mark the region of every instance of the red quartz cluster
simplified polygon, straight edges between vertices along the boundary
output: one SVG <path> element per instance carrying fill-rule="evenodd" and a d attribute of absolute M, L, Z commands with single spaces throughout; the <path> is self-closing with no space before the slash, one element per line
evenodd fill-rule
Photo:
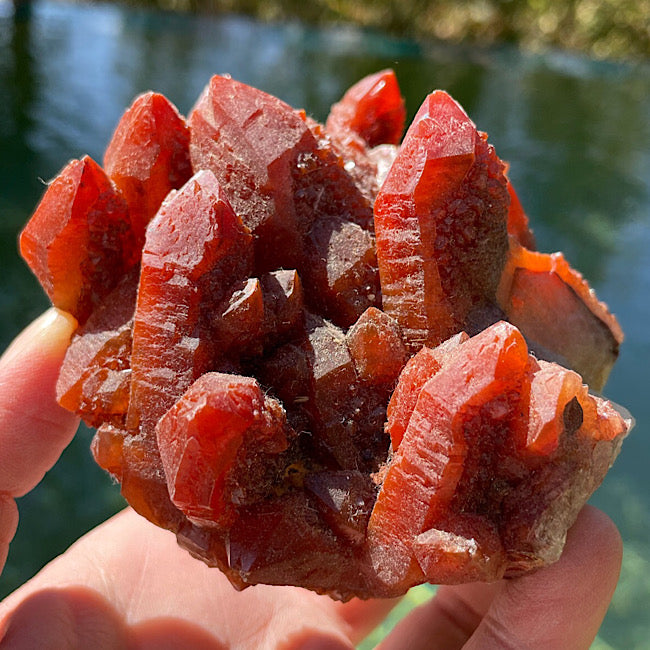
<path fill-rule="evenodd" d="M 166 98 L 153 92 L 140 96 L 122 118 L 107 149 L 103 169 L 88 157 L 70 162 L 50 185 L 20 238 L 21 252 L 55 305 L 75 316 L 79 324 L 63 363 L 57 389 L 60 403 L 98 429 L 91 448 L 98 463 L 120 482 L 125 499 L 147 519 L 176 533 L 179 543 L 208 564 L 220 568 L 237 588 L 258 583 L 299 585 L 338 598 L 396 596 L 421 582 L 454 583 L 517 575 L 557 560 L 568 528 L 613 461 L 631 424 L 610 403 L 589 393 L 586 384 L 601 390 L 623 338 L 616 320 L 560 254 L 540 254 L 503 163 L 460 106 L 444 91 L 429 94 L 401 142 L 406 110 L 393 72 L 383 71 L 359 81 L 333 108 L 324 126 L 266 93 L 224 76 L 213 76 L 186 121 Z"/>

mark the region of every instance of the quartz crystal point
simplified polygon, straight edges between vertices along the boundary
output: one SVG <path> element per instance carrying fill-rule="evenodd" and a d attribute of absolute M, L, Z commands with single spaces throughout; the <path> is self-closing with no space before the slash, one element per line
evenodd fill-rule
<path fill-rule="evenodd" d="M 333 105 L 326 122 L 326 128 L 329 133 L 338 135 L 341 139 L 350 139 L 354 135 L 360 138 L 366 146 L 373 147 L 383 144 L 399 144 L 403 132 L 406 115 L 406 109 L 395 74 L 392 70 L 385 70 L 366 76 L 347 91 L 341 101 Z"/>
<path fill-rule="evenodd" d="M 197 379 L 179 400 L 164 415 L 157 424 L 156 433 L 163 467 L 172 500 L 188 517 L 192 522 L 213 527 L 217 526 L 228 529 L 236 517 L 236 507 L 262 500 L 270 492 L 268 484 L 273 477 L 273 463 L 268 461 L 269 456 L 283 451 L 288 447 L 286 417 L 279 402 L 266 396 L 260 386 L 253 378 L 217 373 L 206 373 Z"/>
<path fill-rule="evenodd" d="M 504 166 L 460 106 L 444 91 L 436 91 L 427 97 L 408 130 L 399 153 L 375 202 L 375 224 L 383 309 L 400 324 L 409 349 L 414 352 L 424 345 L 434 346 L 465 327 L 472 313 L 492 304 L 508 251 L 507 220 L 509 200 Z"/>
<path fill-rule="evenodd" d="M 346 338 L 348 347 L 355 364 L 356 370 L 359 378 L 371 385 L 385 389 L 387 397 L 392 390 L 399 374 L 408 358 L 408 353 L 401 337 L 401 333 L 395 321 L 384 312 L 375 308 L 370 308 L 361 315 L 357 321 L 348 331 Z"/>
<path fill-rule="evenodd" d="M 393 450 L 397 450 L 402 440 L 420 391 L 424 385 L 440 368 L 447 354 L 469 338 L 466 333 L 462 332 L 449 339 L 434 349 L 423 347 L 413 356 L 409 359 L 400 376 L 397 384 L 388 404 L 386 429 L 390 433 Z"/>
<path fill-rule="evenodd" d="M 323 129 L 313 121 L 309 122 L 315 137 L 328 139 L 342 164 L 364 196 L 373 203 L 397 152 L 400 139 L 404 129 L 406 113 L 404 100 L 401 95 L 395 74 L 392 70 L 385 70 L 366 77 L 349 89 L 341 100 L 332 106 Z"/>
<path fill-rule="evenodd" d="M 149 92 L 138 97 L 121 118 L 104 154 L 104 169 L 127 201 L 134 236 L 140 249 L 144 242 L 146 225 L 156 213 L 164 199 L 171 190 L 179 188 L 193 175 L 189 155 L 189 129 L 174 105 L 161 94 Z"/>
<path fill-rule="evenodd" d="M 227 77 L 213 76 L 189 116 L 191 135 L 190 151 L 193 168 L 211 170 L 227 193 L 234 209 L 254 235 L 256 246 L 256 262 L 267 270 L 279 267 L 297 268 L 304 259 L 302 241 L 313 221 L 314 215 L 300 213 L 296 208 L 293 195 L 293 177 L 307 163 L 315 148 L 314 140 L 304 120 L 299 113 L 278 99 Z"/>
<path fill-rule="evenodd" d="M 602 388 L 623 339 L 617 321 L 560 254 L 537 253 L 529 221 L 506 174 L 507 168 L 458 104 L 441 90 L 427 97 L 398 149 L 405 109 L 393 72 L 384 70 L 359 82 L 334 106 L 325 126 L 265 93 L 225 77 L 213 77 L 186 122 L 167 99 L 152 92 L 139 97 L 121 119 L 104 157 L 107 173 L 87 157 L 69 164 L 49 187 L 21 237 L 21 252 L 54 303 L 80 321 L 61 368 L 57 389 L 58 401 L 97 429 L 91 448 L 97 462 L 119 481 L 128 503 L 151 521 L 170 530 L 189 553 L 223 572 L 237 590 L 257 583 L 298 585 L 340 599 L 398 596 L 420 582 L 452 583 L 495 580 L 528 572 L 558 559 L 569 527 L 615 458 L 632 421 L 586 387 Z"/>
<path fill-rule="evenodd" d="M 423 345 L 433 347 L 462 329 L 474 334 L 503 317 L 517 325 L 540 358 L 559 362 L 579 372 L 595 390 L 601 390 L 617 357 L 623 335 L 616 320 L 598 300 L 584 279 L 566 263 L 561 253 L 546 254 L 530 251 L 536 245 L 527 217 L 513 187 L 505 175 L 506 167 L 458 104 L 441 90 L 428 96 L 408 130 L 399 153 L 375 202 L 375 224 L 383 309 L 399 323 L 409 350 L 416 353 Z"/>
<path fill-rule="evenodd" d="M 307 338 L 305 345 L 308 359 L 310 392 L 306 407 L 311 417 L 313 440 L 319 450 L 335 459 L 340 468 L 377 470 L 377 460 L 387 454 L 388 440 L 382 429 L 385 412 L 374 391 L 368 389 L 361 381 L 357 373 L 356 366 L 342 330 L 318 317 L 310 316 L 307 321 Z"/>
<path fill-rule="evenodd" d="M 126 203 L 98 164 L 87 156 L 79 160 L 72 160 L 49 185 L 38 207 L 19 237 L 21 253 L 47 293 L 54 306 L 70 313 L 82 324 L 93 310 L 116 284 L 124 273 L 137 262 L 138 257 Z"/>
<path fill-rule="evenodd" d="M 304 294 L 299 275 L 295 270 L 279 270 L 261 276 L 260 280 L 264 307 L 264 339 L 266 348 L 270 348 L 294 336 L 301 331 L 304 321 Z"/>
<path fill-rule="evenodd" d="M 73 337 L 62 366 L 57 383 L 57 399 L 63 407 L 80 415 L 87 425 L 97 427 L 106 422 L 118 426 L 124 426 L 129 403 L 131 375 L 132 330 L 138 282 L 137 268 L 126 275 L 113 291 L 107 296 Z"/>
<path fill-rule="evenodd" d="M 252 265 L 250 234 L 233 211 L 223 191 L 210 171 L 197 172 L 180 191 L 169 196 L 147 230 L 147 237 L 143 253 L 133 331 L 133 352 L 131 357 L 132 385 L 127 427 L 153 431 L 159 419 L 192 382 L 211 367 L 219 351 L 212 349 L 209 338 L 210 303 L 219 304 L 230 287 L 250 274 Z"/>

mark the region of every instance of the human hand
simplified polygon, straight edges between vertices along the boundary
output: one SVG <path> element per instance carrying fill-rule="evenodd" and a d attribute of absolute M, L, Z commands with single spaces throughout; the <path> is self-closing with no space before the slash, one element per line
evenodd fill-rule
<path fill-rule="evenodd" d="M 328 649 L 353 648 L 388 612 L 396 601 L 353 601 L 343 604 L 298 588 L 258 586 L 236 593 L 221 573 L 192 558 L 177 546 L 173 535 L 150 524 L 128 508 L 86 535 L 0 604 L 0 648 L 168 648 L 199 649 L 236 648 Z M 622 547 L 620 537 L 612 522 L 597 509 L 586 507 L 569 533 L 565 550 L 558 563 L 525 577 L 493 583 L 440 587 L 432 600 L 409 613 L 381 643 L 382 650 L 429 648 L 532 648 L 577 649 L 589 647 L 607 610 L 620 570 Z M 0 361 L 0 567 L 4 564 L 7 548 L 18 521 L 14 498 L 31 490 L 54 463 L 75 432 L 78 420 L 55 404 L 54 389 L 57 375 L 74 323 L 62 313 L 51 309 L 18 337 Z"/>

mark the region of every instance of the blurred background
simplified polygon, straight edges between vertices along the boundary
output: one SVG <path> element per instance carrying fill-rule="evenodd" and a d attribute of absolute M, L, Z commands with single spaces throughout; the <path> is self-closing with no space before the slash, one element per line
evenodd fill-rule
<path fill-rule="evenodd" d="M 649 0 L 535 0 L 430 2 L 326 0 L 312 2 L 281 0 L 165 0 L 125 4 L 76 4 L 43 0 L 16 3 L 0 0 L 0 350 L 48 303 L 17 251 L 17 237 L 50 180 L 70 158 L 88 154 L 99 161 L 120 115 L 138 93 L 151 89 L 166 94 L 185 115 L 212 74 L 224 73 L 276 95 L 321 120 L 349 86 L 365 75 L 390 66 L 396 71 L 411 117 L 429 91 L 443 87 L 459 100 L 480 129 L 488 132 L 498 154 L 511 163 L 510 175 L 528 213 L 542 251 L 562 250 L 619 318 L 627 337 L 605 393 L 609 398 L 628 407 L 638 421 L 617 462 L 592 501 L 613 518 L 624 535 L 625 553 L 620 583 L 594 648 L 647 649 L 650 637 L 650 431 L 647 367 L 650 361 L 647 325 L 650 319 L 650 9 Z M 83 427 L 60 461 L 34 492 L 19 500 L 21 521 L 0 584 L 2 598 L 80 535 L 123 506 L 118 487 L 93 464 L 88 448 L 92 433 Z M 431 594 L 432 587 L 412 589 L 401 608 L 362 646 L 369 649 L 402 612 Z"/>
<path fill-rule="evenodd" d="M 351 0 L 209 0 L 127 0 L 133 6 L 199 13 L 240 12 L 265 20 L 294 20 L 327 25 L 349 23 L 375 28 L 394 35 L 481 44 L 512 42 L 529 49 L 554 46 L 581 51 L 598 58 L 610 57 L 641 58 L 650 53 L 650 2 L 646 0 L 487 0 L 376 0 L 369 1 Z"/>

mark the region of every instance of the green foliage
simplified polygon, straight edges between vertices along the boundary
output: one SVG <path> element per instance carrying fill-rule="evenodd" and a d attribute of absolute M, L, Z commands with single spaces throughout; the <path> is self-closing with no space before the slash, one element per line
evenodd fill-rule
<path fill-rule="evenodd" d="M 424 38 L 432 37 L 453 42 L 465 41 L 487 44 L 506 41 L 518 43 L 529 49 L 558 47 L 585 52 L 597 58 L 647 58 L 650 53 L 650 0 L 411 0 L 407 2 L 403 0 L 313 0 L 309 3 L 302 0 L 126 0 L 132 4 L 152 6 L 168 10 L 207 13 L 230 11 L 250 14 L 265 19 L 298 19 L 315 23 L 349 22 L 385 30 L 394 34 Z"/>

